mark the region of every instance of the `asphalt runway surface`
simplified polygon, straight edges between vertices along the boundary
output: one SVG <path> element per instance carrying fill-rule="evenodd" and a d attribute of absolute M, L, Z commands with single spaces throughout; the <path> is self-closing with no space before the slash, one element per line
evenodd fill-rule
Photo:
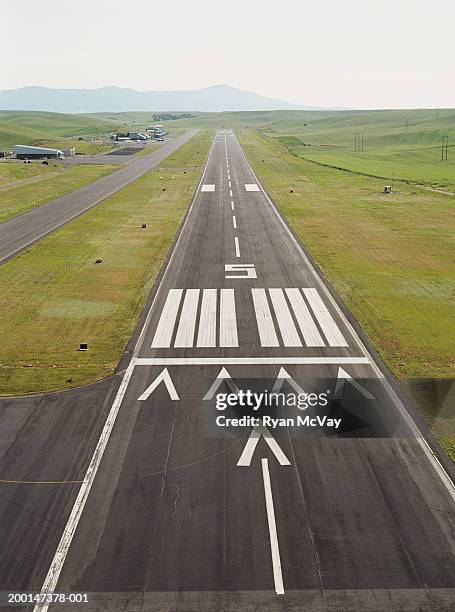
<path fill-rule="evenodd" d="M 233 133 L 220 129 L 181 232 L 157 288 L 131 355 L 115 378 L 89 388 L 37 398 L 1 401 L 0 431 L 4 431 L 0 459 L 3 506 L 0 510 L 1 547 L 0 590 L 88 593 L 90 610 L 453 610 L 455 599 L 455 491 L 451 478 L 433 452 L 431 435 L 415 422 L 389 382 L 388 374 L 359 336 L 349 319 L 277 212 L 247 162 Z M 329 404 L 299 409 L 287 406 L 260 413 L 270 419 L 325 416 L 341 422 L 339 429 L 328 422 L 302 427 L 223 427 L 215 419 L 250 416 L 251 406 L 220 409 L 217 394 L 249 389 L 325 394 Z"/>
<path fill-rule="evenodd" d="M 132 159 L 127 165 L 109 175 L 98 180 L 80 189 L 60 197 L 0 224 L 0 264 L 4 263 L 17 255 L 61 226 L 84 213 L 141 176 L 154 167 L 188 141 L 196 134 L 198 130 L 191 130 L 164 144 L 158 149 L 147 155 Z"/>

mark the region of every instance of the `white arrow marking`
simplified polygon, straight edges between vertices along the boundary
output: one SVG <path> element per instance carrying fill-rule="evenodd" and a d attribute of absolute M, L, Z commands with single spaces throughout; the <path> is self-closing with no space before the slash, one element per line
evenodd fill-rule
<path fill-rule="evenodd" d="M 138 399 L 138 400 L 142 401 L 148 399 L 148 398 L 158 386 L 162 382 L 166 383 L 165 384 L 171 399 L 174 400 L 178 400 L 180 399 L 173 383 L 166 367 L 157 378 L 153 382 L 143 393 Z"/>
<path fill-rule="evenodd" d="M 238 461 L 237 466 L 246 467 L 250 466 L 255 449 L 261 436 L 263 436 L 269 447 L 274 454 L 280 465 L 292 465 L 282 450 L 267 428 L 264 426 L 260 425 L 253 428 L 243 451 Z"/>
<path fill-rule="evenodd" d="M 299 394 L 307 395 L 302 388 L 290 375 L 283 367 L 281 367 L 275 383 L 273 388 L 273 392 L 279 392 L 283 385 L 284 381 L 287 381 L 290 386 Z"/>
<path fill-rule="evenodd" d="M 361 385 L 354 379 L 343 369 L 339 366 L 338 372 L 338 376 L 336 385 L 333 397 L 336 399 L 341 399 L 343 395 L 344 386 L 347 381 L 358 390 L 366 399 L 371 400 L 375 398 L 370 392 Z"/>
<path fill-rule="evenodd" d="M 233 381 L 230 375 L 227 370 L 223 367 L 220 371 L 212 385 L 202 400 L 211 400 L 214 396 L 216 392 L 224 381 L 225 381 L 231 391 L 236 394 L 239 392 L 239 388 L 237 386 Z"/>

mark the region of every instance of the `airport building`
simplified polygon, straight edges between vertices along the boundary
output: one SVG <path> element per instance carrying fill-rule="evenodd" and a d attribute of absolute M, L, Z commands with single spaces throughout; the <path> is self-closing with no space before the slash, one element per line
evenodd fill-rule
<path fill-rule="evenodd" d="M 155 139 L 162 138 L 166 133 L 161 125 L 157 125 L 146 128 L 146 130 L 151 136 L 151 137 Z"/>
<path fill-rule="evenodd" d="M 145 141 L 149 139 L 149 137 L 141 133 L 137 132 L 129 132 L 128 135 L 130 140 L 141 141 Z"/>
<path fill-rule="evenodd" d="M 150 139 L 150 137 L 141 133 L 137 132 L 127 132 L 126 134 L 124 133 L 120 133 L 116 134 L 114 138 L 117 142 L 124 141 L 146 141 Z"/>
<path fill-rule="evenodd" d="M 23 145 L 14 145 L 14 157 L 18 159 L 42 159 L 59 158 L 63 157 L 63 153 L 61 150 L 49 148 L 42 147 L 38 147 Z"/>
<path fill-rule="evenodd" d="M 76 155 L 76 151 L 75 147 L 71 147 L 73 148 L 63 149 L 63 153 L 64 157 L 71 157 Z"/>

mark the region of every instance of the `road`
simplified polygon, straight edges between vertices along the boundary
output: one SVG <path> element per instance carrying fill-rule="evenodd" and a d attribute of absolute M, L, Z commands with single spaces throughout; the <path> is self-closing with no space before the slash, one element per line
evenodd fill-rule
<path fill-rule="evenodd" d="M 0 463 L 2 478 L 23 481 L 3 485 L 4 508 L 0 512 L 3 546 L 0 567 L 2 589 L 89 593 L 87 609 L 158 610 L 452 610 L 455 599 L 455 487 L 431 448 L 433 440 L 415 421 L 388 382 L 387 372 L 368 349 L 264 192 L 232 132 L 220 130 L 180 235 L 156 291 L 127 367 L 114 381 L 48 399 L 10 400 L 2 414 L 5 442 Z M 342 419 L 341 427 L 226 428 L 216 424 L 216 417 L 233 418 L 251 414 L 251 408 L 216 409 L 217 393 L 249 388 L 326 393 L 330 406 L 297 410 L 286 405 L 267 416 L 325 415 Z"/>
<path fill-rule="evenodd" d="M 33 244 L 40 240 L 66 223 L 84 213 L 141 176 L 158 164 L 192 138 L 199 130 L 191 130 L 165 143 L 160 148 L 147 155 L 135 158 L 126 165 L 108 176 L 102 178 L 80 189 L 60 197 L 0 224 L 0 264 L 5 263 Z"/>

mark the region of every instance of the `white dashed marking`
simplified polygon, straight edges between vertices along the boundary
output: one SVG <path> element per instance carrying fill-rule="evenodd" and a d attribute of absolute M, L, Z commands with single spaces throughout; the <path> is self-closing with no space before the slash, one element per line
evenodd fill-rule
<path fill-rule="evenodd" d="M 240 257 L 240 252 L 239 241 L 238 237 L 235 237 L 234 239 L 235 243 L 235 247 L 236 257 Z"/>

